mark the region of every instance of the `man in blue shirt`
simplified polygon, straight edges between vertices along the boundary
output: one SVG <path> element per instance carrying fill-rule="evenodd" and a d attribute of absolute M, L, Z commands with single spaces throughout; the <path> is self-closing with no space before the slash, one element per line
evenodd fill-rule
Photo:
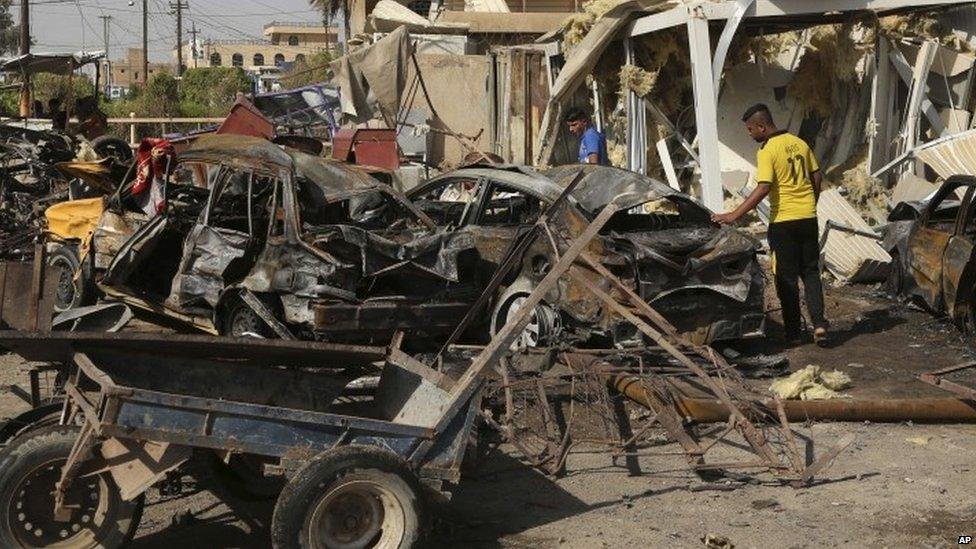
<path fill-rule="evenodd" d="M 578 138 L 580 143 L 578 159 L 579 163 L 590 164 L 609 165 L 605 136 L 590 124 L 590 117 L 587 111 L 581 108 L 572 108 L 565 118 L 569 131 Z"/>

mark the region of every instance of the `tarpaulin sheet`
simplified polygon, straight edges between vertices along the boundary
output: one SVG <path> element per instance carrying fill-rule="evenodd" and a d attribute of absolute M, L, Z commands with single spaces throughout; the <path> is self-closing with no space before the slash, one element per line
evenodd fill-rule
<path fill-rule="evenodd" d="M 363 123 L 373 118 L 373 107 L 374 103 L 388 124 L 392 124 L 399 109 L 400 100 L 406 85 L 408 66 L 413 49 L 409 34 L 405 27 L 400 27 L 374 44 L 356 51 L 333 62 L 331 67 L 339 83 L 341 91 L 340 103 L 345 121 Z"/>

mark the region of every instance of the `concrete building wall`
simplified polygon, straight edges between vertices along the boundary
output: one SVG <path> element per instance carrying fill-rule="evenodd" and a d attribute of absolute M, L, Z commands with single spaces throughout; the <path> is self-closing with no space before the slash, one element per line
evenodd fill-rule
<path fill-rule="evenodd" d="M 111 61 L 111 85 L 128 89 L 134 85 L 143 83 L 143 50 L 139 48 L 128 48 L 126 52 L 126 57 L 122 59 Z M 160 71 L 167 72 L 172 72 L 173 67 L 166 63 L 149 63 L 149 77 Z"/>
<path fill-rule="evenodd" d="M 276 65 L 276 58 L 284 62 L 293 62 L 301 56 L 308 57 L 317 52 L 325 49 L 325 43 L 311 43 L 299 46 L 279 45 L 267 41 L 227 41 L 204 43 L 200 49 L 202 55 L 195 60 L 192 56 L 191 47 L 189 43 L 183 45 L 184 64 L 189 68 L 219 66 L 234 66 L 234 54 L 240 55 L 241 62 L 240 66 L 246 70 L 250 70 L 256 67 L 272 67 Z M 219 58 L 219 64 L 213 62 Z"/>
<path fill-rule="evenodd" d="M 490 120 L 487 86 L 490 63 L 490 57 L 478 55 L 423 55 L 417 57 L 421 72 L 439 118 L 428 122 L 433 128 L 446 129 L 469 136 L 481 134 L 474 144 L 481 151 L 490 151 L 488 132 Z M 431 137 L 430 163 L 456 166 L 468 151 L 453 137 L 435 133 Z M 430 113 L 422 94 L 419 92 L 412 108 Z M 408 84 L 415 77 L 412 66 L 408 76 Z"/>

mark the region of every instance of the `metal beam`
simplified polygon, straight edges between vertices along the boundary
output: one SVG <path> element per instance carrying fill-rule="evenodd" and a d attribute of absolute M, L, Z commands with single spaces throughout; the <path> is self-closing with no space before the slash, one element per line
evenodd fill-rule
<path fill-rule="evenodd" d="M 724 199 L 719 158 L 718 120 L 715 81 L 712 72 L 712 58 L 710 47 L 708 20 L 701 16 L 690 18 L 687 23 L 688 37 L 690 49 L 694 101 L 698 139 L 701 197 L 705 206 L 714 211 L 721 211 L 724 206 Z"/>
<path fill-rule="evenodd" d="M 649 15 L 634 20 L 625 31 L 629 37 L 634 37 L 659 31 L 664 29 L 676 27 L 686 24 L 690 16 L 689 11 L 689 6 L 679 6 L 672 9 Z"/>
<path fill-rule="evenodd" d="M 913 85 L 913 69 L 899 49 L 892 44 L 888 51 L 888 58 L 896 70 L 902 80 L 911 89 Z M 941 136 L 946 135 L 946 129 L 945 125 L 934 106 L 927 97 L 923 97 L 920 108 L 924 113 L 935 131 Z M 935 52 L 933 47 L 932 53 L 933 57 Z M 919 55 L 921 59 L 922 50 Z M 926 81 L 928 71 L 926 70 Z M 930 67 L 932 60 L 929 60 Z"/>
<path fill-rule="evenodd" d="M 642 104 L 643 100 L 634 90 L 629 89 L 626 106 L 627 120 L 627 170 L 643 174 L 646 172 L 646 117 Z M 633 42 L 632 38 L 624 38 L 625 63 L 629 65 L 636 65 Z"/>
<path fill-rule="evenodd" d="M 718 95 L 720 88 L 720 82 L 729 48 L 734 37 L 735 33 L 747 10 L 751 7 L 755 0 L 736 0 L 735 4 L 736 8 L 733 14 L 727 21 L 716 47 L 713 62 L 713 73 L 716 101 L 718 101 Z"/>

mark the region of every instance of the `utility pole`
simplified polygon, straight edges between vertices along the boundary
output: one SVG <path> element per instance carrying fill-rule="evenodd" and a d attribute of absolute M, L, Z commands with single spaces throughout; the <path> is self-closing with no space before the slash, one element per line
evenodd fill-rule
<path fill-rule="evenodd" d="M 171 10 L 175 10 L 176 15 L 177 33 L 177 76 L 182 76 L 183 68 L 182 32 L 182 9 L 189 9 L 188 2 L 182 0 L 178 0 L 175 2 L 170 2 L 169 5 Z"/>
<path fill-rule="evenodd" d="M 191 56 L 193 60 L 193 64 L 194 68 L 198 68 L 197 61 L 197 54 L 196 50 L 197 46 L 197 34 L 200 32 L 196 30 L 195 26 L 195 22 L 192 23 L 192 29 L 189 33 L 191 36 Z"/>
<path fill-rule="evenodd" d="M 143 30 L 143 82 L 144 86 L 148 84 L 148 74 L 149 70 L 148 53 L 148 0 L 142 0 Z"/>
<path fill-rule="evenodd" d="M 113 17 L 109 15 L 98 16 L 103 22 L 103 36 L 106 73 L 105 80 L 105 97 L 109 99 L 111 88 L 111 64 L 109 52 L 109 36 L 110 22 Z"/>
<path fill-rule="evenodd" d="M 20 43 L 19 50 L 21 55 L 26 55 L 30 53 L 29 7 L 29 0 L 21 0 L 20 19 Z M 30 116 L 31 101 L 30 100 L 30 79 L 29 74 L 25 72 L 23 76 L 23 81 L 20 96 L 19 112 L 20 116 L 26 118 Z"/>

